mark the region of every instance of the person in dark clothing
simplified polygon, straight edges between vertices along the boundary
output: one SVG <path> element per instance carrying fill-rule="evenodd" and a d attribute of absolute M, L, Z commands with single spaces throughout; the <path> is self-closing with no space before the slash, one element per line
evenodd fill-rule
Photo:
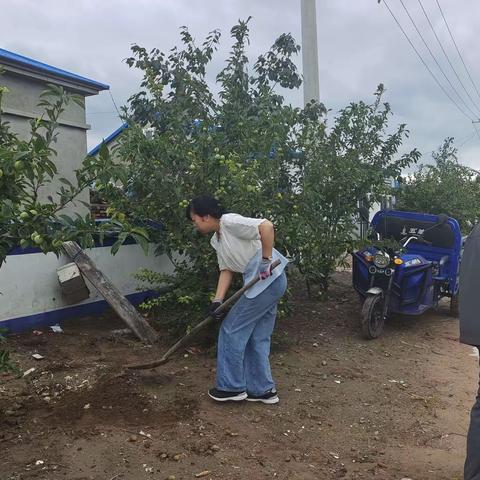
<path fill-rule="evenodd" d="M 480 223 L 473 230 L 466 240 L 460 268 L 459 310 L 460 316 L 460 342 L 480 348 L 480 294 L 479 290 L 480 280 Z M 480 386 L 471 412 L 469 428 L 467 438 L 467 450 L 464 471 L 464 480 L 480 480 Z"/>

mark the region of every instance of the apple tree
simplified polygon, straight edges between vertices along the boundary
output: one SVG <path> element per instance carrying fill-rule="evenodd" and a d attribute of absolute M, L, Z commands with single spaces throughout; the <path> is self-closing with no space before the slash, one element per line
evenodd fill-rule
<path fill-rule="evenodd" d="M 473 226 L 480 220 L 480 173 L 459 162 L 453 138 L 447 138 L 439 148 L 432 155 L 433 163 L 420 165 L 411 176 L 403 181 L 397 199 L 399 209 L 437 214 L 443 213 L 457 219 L 464 234 L 468 234 Z"/>
<path fill-rule="evenodd" d="M 144 73 L 140 91 L 131 97 L 124 113 L 130 127 L 124 131 L 116 153 L 125 167 L 123 188 L 115 188 L 111 183 L 102 185 L 100 194 L 118 211 L 126 212 L 145 221 L 156 220 L 164 226 L 156 238 L 160 250 L 169 255 L 177 269 L 172 277 L 144 271 L 141 277 L 150 284 L 170 287 L 168 291 L 149 303 L 150 307 L 161 306 L 160 316 L 164 324 L 168 318 L 174 328 L 191 325 L 202 316 L 218 275 L 215 254 L 208 241 L 197 234 L 185 218 L 185 208 L 192 197 L 201 194 L 210 194 L 216 197 L 231 211 L 248 216 L 269 218 L 276 226 L 276 247 L 293 258 L 306 279 L 325 288 L 339 258 L 350 244 L 359 200 L 370 194 L 372 198 L 385 192 L 385 176 L 398 174 L 402 167 L 416 160 L 417 152 L 396 159 L 397 150 L 407 132 L 404 125 L 389 133 L 390 106 L 381 103 L 382 87 L 377 93 L 373 104 L 353 103 L 341 111 L 331 128 L 326 121 L 326 110 L 322 104 L 312 102 L 304 108 L 296 108 L 286 102 L 283 93 L 301 86 L 301 77 L 294 62 L 300 48 L 291 35 L 284 34 L 277 38 L 269 50 L 252 62 L 248 58 L 249 20 L 240 22 L 230 30 L 232 46 L 223 68 L 215 75 L 215 86 L 209 81 L 214 65 L 212 60 L 221 38 L 219 31 L 212 31 L 199 46 L 185 26 L 181 30 L 181 45 L 166 53 L 154 48 L 151 52 L 135 44 L 126 63 Z"/>

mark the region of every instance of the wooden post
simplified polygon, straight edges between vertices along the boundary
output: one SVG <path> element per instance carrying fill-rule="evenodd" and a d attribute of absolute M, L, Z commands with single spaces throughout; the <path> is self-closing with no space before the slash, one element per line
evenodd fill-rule
<path fill-rule="evenodd" d="M 138 312 L 133 306 L 121 293 L 95 265 L 91 259 L 81 248 L 76 242 L 69 241 L 62 244 L 62 246 L 67 255 L 75 262 L 84 276 L 96 287 L 99 292 L 120 317 L 139 339 L 148 344 L 156 342 L 158 338 L 158 334 Z"/>

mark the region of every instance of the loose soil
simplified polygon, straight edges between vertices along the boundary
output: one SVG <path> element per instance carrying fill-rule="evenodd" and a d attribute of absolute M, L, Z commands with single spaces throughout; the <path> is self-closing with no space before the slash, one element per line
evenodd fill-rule
<path fill-rule="evenodd" d="M 323 302 L 311 300 L 300 294 L 293 299 L 293 314 L 278 321 L 270 358 L 281 401 L 271 406 L 247 402 L 218 404 L 209 399 L 205 391 L 214 383 L 215 359 L 197 347 L 184 351 L 168 364 L 150 371 L 122 371 L 122 365 L 158 359 L 171 341 L 165 340 L 160 346 L 144 347 L 132 338 L 112 333 L 112 329 L 123 327 L 114 319 L 105 317 L 64 322 L 62 334 L 43 329 L 41 335 L 27 333 L 9 338 L 8 345 L 22 372 L 35 366 L 35 371 L 21 379 L 9 374 L 0 377 L 0 451 L 2 480 L 39 479 L 111 480 L 174 479 L 317 479 L 452 480 L 461 478 L 469 413 L 478 380 L 478 361 L 471 348 L 458 344 L 458 320 L 449 317 L 447 302 L 435 311 L 417 318 L 397 317 L 391 319 L 382 337 L 372 342 L 362 339 L 359 320 L 360 304 L 350 285 L 350 273 L 341 271 L 335 276 L 329 300 Z M 42 360 L 31 358 L 34 352 L 46 357 Z"/>

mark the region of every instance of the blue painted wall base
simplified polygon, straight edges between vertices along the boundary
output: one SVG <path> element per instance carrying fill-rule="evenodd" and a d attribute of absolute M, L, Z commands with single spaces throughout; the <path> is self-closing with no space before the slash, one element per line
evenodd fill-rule
<path fill-rule="evenodd" d="M 101 314 L 109 308 L 108 303 L 103 299 L 98 301 L 76 305 L 52 311 L 49 311 L 27 316 L 18 317 L 0 322 L 0 328 L 4 328 L 8 329 L 8 333 L 19 333 L 41 327 L 54 325 L 67 319 L 78 317 L 82 317 Z M 158 295 L 153 290 L 126 295 L 126 297 L 132 304 L 137 305 L 148 299 Z"/>

